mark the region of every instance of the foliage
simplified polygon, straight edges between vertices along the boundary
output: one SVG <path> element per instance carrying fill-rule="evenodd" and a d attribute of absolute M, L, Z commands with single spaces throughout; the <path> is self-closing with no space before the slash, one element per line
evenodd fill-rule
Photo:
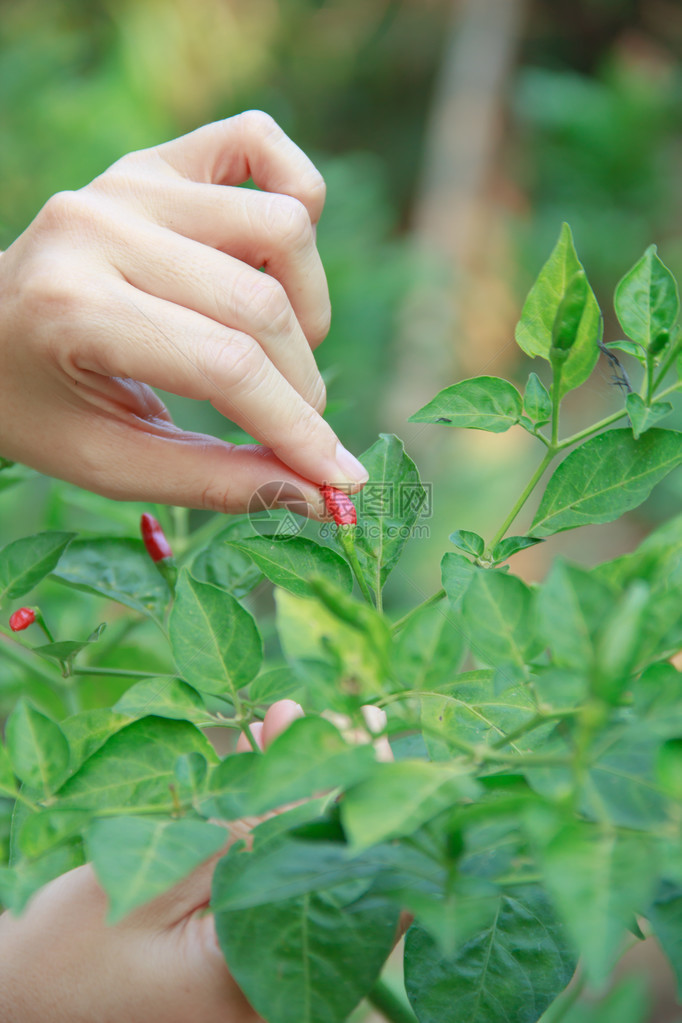
<path fill-rule="evenodd" d="M 508 382 L 486 375 L 447 387 L 413 419 L 489 431 L 524 428 L 543 450 L 536 470 L 491 539 L 457 528 L 442 562 L 442 588 L 395 622 L 382 611 L 382 590 L 420 516 L 426 498 L 415 466 L 396 436 L 382 435 L 364 456 L 371 479 L 358 501 L 358 524 L 324 545 L 308 535 L 282 539 L 217 520 L 188 536 L 179 512 L 173 542 L 180 570 L 174 593 L 137 540 L 124 536 L 77 536 L 56 529 L 12 542 L 0 551 L 3 617 L 33 590 L 49 594 L 58 650 L 2 630 L 2 652 L 41 681 L 11 712 L 0 752 L 0 795 L 11 819 L 7 862 L 0 870 L 1 900 L 19 912 L 35 888 L 89 857 L 109 898 L 112 921 L 168 888 L 221 846 L 220 822 L 264 814 L 250 845 L 235 843 L 217 865 L 212 900 L 221 947 L 238 982 L 268 1023 L 342 1022 L 365 995 L 381 1003 L 391 1019 L 407 1018 L 372 992 L 395 937 L 400 910 L 414 914 L 405 949 L 405 983 L 412 1008 L 422 1023 L 457 1017 L 472 1023 L 536 1022 L 562 996 L 579 959 L 593 988 L 606 982 L 628 936 L 642 934 L 635 920 L 647 920 L 680 977 L 679 923 L 682 903 L 682 675 L 669 661 L 682 647 L 682 516 L 665 523 L 634 552 L 588 570 L 558 558 L 543 584 L 531 586 L 509 572 L 507 560 L 521 549 L 586 523 L 608 523 L 641 503 L 659 480 L 682 464 L 682 436 L 663 421 L 682 387 L 682 342 L 677 285 L 651 248 L 616 288 L 616 312 L 628 341 L 611 358 L 631 359 L 641 382 L 616 413 L 565 438 L 560 430 L 563 397 L 588 379 L 603 346 L 599 314 L 566 226 L 529 296 L 516 333 L 520 346 L 546 363 L 548 386 L 531 372 L 523 394 Z M 266 751 L 219 756 L 202 732 L 208 726 L 246 735 L 270 702 L 293 694 L 307 712 Z M 330 708 L 361 729 L 365 703 L 385 708 L 396 761 L 378 763 L 371 745 L 353 742 L 342 725 L 320 715 Z M 527 532 L 507 535 L 549 468 L 553 468 Z M 109 673 L 122 687 L 110 706 L 92 705 L 92 682 Z M 116 642 L 95 626 L 102 601 L 121 608 Z M 256 589 L 264 576 L 277 587 L 274 626 Z M 121 667 L 124 631 L 138 629 L 145 640 Z M 628 999 L 617 990 L 604 1005 L 610 1019 Z M 67 608 L 78 600 L 78 637 L 72 640 Z M 22 471 L 9 466 L 1 476 L 19 480 Z"/>

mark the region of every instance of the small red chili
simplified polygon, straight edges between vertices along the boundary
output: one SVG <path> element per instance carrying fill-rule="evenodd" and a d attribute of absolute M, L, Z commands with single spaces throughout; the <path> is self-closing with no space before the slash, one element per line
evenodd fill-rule
<path fill-rule="evenodd" d="M 152 515 L 146 513 L 142 514 L 140 523 L 142 538 L 146 549 L 152 560 L 157 563 L 173 556 L 171 548 L 159 523 Z"/>
<path fill-rule="evenodd" d="M 357 513 L 355 507 L 347 494 L 340 490 L 330 486 L 325 485 L 320 488 L 328 513 L 333 516 L 336 525 L 355 525 L 357 522 Z"/>
<path fill-rule="evenodd" d="M 10 617 L 9 622 L 10 628 L 14 631 L 21 631 L 25 629 L 35 622 L 36 618 L 35 611 L 29 608 L 23 607 L 13 613 Z"/>

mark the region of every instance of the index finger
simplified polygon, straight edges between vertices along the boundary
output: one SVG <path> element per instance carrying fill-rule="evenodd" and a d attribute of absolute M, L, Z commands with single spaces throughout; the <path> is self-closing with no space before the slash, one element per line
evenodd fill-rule
<path fill-rule="evenodd" d="M 242 184 L 251 178 L 259 189 L 296 198 L 306 207 L 312 223 L 316 224 L 322 213 L 326 191 L 324 179 L 312 162 L 267 113 L 257 110 L 250 110 L 230 118 L 203 126 L 186 135 L 156 147 L 156 152 L 179 174 L 196 182 L 231 185 Z"/>

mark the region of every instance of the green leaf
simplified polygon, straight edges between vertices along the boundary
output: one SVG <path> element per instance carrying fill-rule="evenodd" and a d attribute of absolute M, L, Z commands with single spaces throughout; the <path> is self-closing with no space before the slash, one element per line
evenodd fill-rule
<path fill-rule="evenodd" d="M 674 972 L 677 983 L 678 997 L 682 999 L 682 890 L 675 885 L 664 883 L 646 914 L 652 926 L 656 937 Z"/>
<path fill-rule="evenodd" d="M 165 581 L 149 557 L 141 540 L 109 537 L 74 540 L 70 545 L 53 576 L 59 581 L 73 588 L 107 598 L 160 621 L 170 598 L 170 591 Z"/>
<path fill-rule="evenodd" d="M 492 920 L 451 957 L 443 958 L 437 945 L 423 928 L 414 924 L 408 932 L 405 949 L 405 982 L 409 999 L 421 1023 L 442 1023 L 453 1018 L 453 1006 L 461 1023 L 536 1023 L 546 1008 L 569 982 L 575 965 L 563 932 L 548 900 L 539 887 L 525 884 L 499 896 L 497 911 Z"/>
<path fill-rule="evenodd" d="M 594 638 L 597 630 L 616 601 L 616 591 L 587 570 L 558 559 L 554 564 L 541 588 L 536 594 L 534 613 L 542 640 L 550 647 L 553 663 L 559 666 L 589 671 L 594 659 Z"/>
<path fill-rule="evenodd" d="M 642 365 L 646 365 L 647 360 L 646 351 L 639 343 L 624 340 L 605 343 L 605 347 L 610 350 L 617 350 L 636 358 Z"/>
<path fill-rule="evenodd" d="M 297 694 L 301 687 L 300 679 L 296 677 L 288 666 L 284 666 L 270 669 L 261 673 L 249 685 L 249 698 L 256 704 L 270 704 L 275 701 L 283 698 L 292 697 Z"/>
<path fill-rule="evenodd" d="M 189 820 L 167 820 L 150 818 L 123 816 L 95 821 L 86 835 L 86 848 L 96 874 L 109 899 L 108 924 L 115 924 L 132 910 L 166 891 L 193 871 L 198 866 L 225 846 L 229 836 L 226 829 L 203 821 Z"/>
<path fill-rule="evenodd" d="M 419 760 L 403 760 L 391 763 L 377 763 L 371 776 L 345 792 L 341 805 L 342 823 L 354 849 L 364 849 L 376 843 L 409 834 L 443 810 L 460 801 L 474 799 L 478 793 L 478 785 L 462 765 L 430 763 Z"/>
<path fill-rule="evenodd" d="M 106 623 L 101 623 L 90 635 L 86 640 L 80 641 L 62 641 L 40 645 L 32 648 L 35 653 L 51 661 L 64 662 L 72 660 L 75 656 L 89 645 L 98 641 L 106 627 Z"/>
<path fill-rule="evenodd" d="M 622 328 L 628 337 L 648 348 L 663 330 L 672 330 L 679 312 L 679 297 L 674 277 L 658 256 L 656 246 L 652 244 L 637 263 L 624 276 L 616 287 L 614 302 L 616 312 Z"/>
<path fill-rule="evenodd" d="M 71 768 L 73 772 L 113 735 L 131 722 L 131 717 L 108 708 L 96 708 L 73 715 L 61 723 L 61 727 L 67 739 L 71 753 Z"/>
<path fill-rule="evenodd" d="M 484 553 L 485 547 L 485 541 L 480 535 L 474 532 L 463 530 L 458 530 L 449 535 L 449 539 L 457 549 L 465 553 L 474 557 L 479 557 Z"/>
<path fill-rule="evenodd" d="M 232 594 L 236 599 L 240 599 L 252 590 L 263 578 L 262 572 L 250 557 L 234 547 L 230 546 L 230 541 L 254 537 L 254 529 L 248 516 L 231 521 L 194 559 L 191 566 L 191 575 L 199 581 L 210 583 Z"/>
<path fill-rule="evenodd" d="M 322 576 L 350 594 L 353 584 L 351 571 L 345 560 L 332 550 L 302 536 L 288 538 L 260 537 L 229 541 L 230 545 L 247 554 L 270 581 L 300 596 L 309 596 L 311 592 L 309 580 L 312 576 Z"/>
<path fill-rule="evenodd" d="M 343 1023 L 358 1003 L 373 986 L 394 943 L 398 913 L 394 908 L 379 904 L 371 893 L 349 901 L 355 885 L 345 885 L 336 889 L 254 909 L 215 914 L 216 928 L 220 944 L 231 972 L 256 1012 L 272 1023 Z M 276 978 L 276 983 L 264 983 L 264 977 Z"/>
<path fill-rule="evenodd" d="M 183 802 L 188 800 L 195 804 L 203 795 L 208 774 L 208 764 L 205 757 L 200 753 L 194 752 L 179 755 L 176 761 L 174 768 L 175 777 L 178 783 L 178 792 L 180 801 Z"/>
<path fill-rule="evenodd" d="M 532 593 L 528 587 L 516 577 L 490 569 L 478 572 L 473 578 L 464 595 L 462 606 L 470 647 L 474 656 L 485 665 L 500 666 L 511 663 L 523 668 L 536 645 L 534 625 L 531 614 Z"/>
<path fill-rule="evenodd" d="M 358 518 L 355 540 L 356 552 L 366 578 L 375 592 L 379 592 L 398 560 L 416 522 L 424 509 L 427 495 L 420 481 L 418 470 L 410 457 L 405 452 L 402 442 L 393 434 L 381 434 L 379 439 L 360 458 L 369 473 L 369 480 L 356 499 Z"/>
<path fill-rule="evenodd" d="M 516 341 L 520 348 L 531 357 L 538 356 L 548 360 L 552 341 L 552 331 L 557 313 L 569 283 L 582 268 L 574 247 L 572 235 L 568 225 L 564 224 L 555 248 L 541 271 L 524 304 L 520 320 L 516 328 Z M 576 339 L 562 368 L 560 388 L 561 395 L 579 386 L 589 377 L 598 359 L 599 351 L 597 342 L 600 334 L 600 310 L 592 290 L 588 287 L 587 298 Z"/>
<path fill-rule="evenodd" d="M 210 723 L 210 715 L 200 694 L 186 683 L 175 677 L 161 676 L 156 678 L 142 680 L 127 690 L 114 706 L 112 710 L 133 718 L 141 718 L 148 715 L 153 715 L 170 719 L 187 720 L 197 725 Z"/>
<path fill-rule="evenodd" d="M 629 429 L 614 429 L 593 437 L 569 454 L 557 468 L 548 483 L 531 528 L 538 535 L 545 536 L 586 524 L 612 521 L 643 502 L 657 483 L 682 462 L 682 433 L 670 430 L 652 429 L 635 442 Z"/>
<path fill-rule="evenodd" d="M 12 798 L 16 795 L 17 787 L 16 781 L 7 750 L 4 745 L 0 741 L 0 797 L 8 797 Z"/>
<path fill-rule="evenodd" d="M 275 594 L 277 609 L 277 627 L 283 651 L 294 672 L 306 687 L 306 696 L 316 709 L 323 710 L 327 707 L 347 711 L 350 702 L 357 704 L 363 697 L 370 698 L 381 693 L 386 672 L 385 651 L 376 649 L 372 636 L 341 620 L 317 600 L 300 597 L 279 589 Z"/>
<path fill-rule="evenodd" d="M 457 753 L 459 742 L 474 745 L 492 745 L 534 718 L 536 709 L 527 688 L 513 684 L 497 694 L 488 679 L 467 681 L 466 677 L 460 684 L 452 686 L 448 693 L 428 694 L 422 697 L 422 725 L 428 746 L 434 759 L 444 759 L 438 754 L 441 744 L 445 744 L 444 756 L 448 758 Z M 524 737 L 519 742 L 510 744 L 507 751 L 522 753 L 528 740 Z"/>
<path fill-rule="evenodd" d="M 539 543 L 543 542 L 543 538 L 531 536 L 511 536 L 505 538 L 497 543 L 492 552 L 492 559 L 494 564 L 497 565 L 507 560 L 515 554 L 523 550 L 531 547 Z"/>
<path fill-rule="evenodd" d="M 30 815 L 25 819 L 18 833 L 18 846 L 23 856 L 29 859 L 35 859 L 52 849 L 79 836 L 91 821 L 92 815 L 89 811 L 71 810 L 63 810 L 59 808 L 50 808 Z"/>
<path fill-rule="evenodd" d="M 31 590 L 56 567 L 61 557 L 75 534 L 63 532 L 44 532 L 14 541 L 0 550 L 0 603 L 6 599 L 14 599 L 22 596 Z"/>
<path fill-rule="evenodd" d="M 682 738 L 674 738 L 665 742 L 659 751 L 657 763 L 657 777 L 662 788 L 673 800 L 682 801 Z"/>
<path fill-rule="evenodd" d="M 554 1014 L 554 1005 L 538 1023 L 581 1023 L 646 1023 L 651 1019 L 650 1010 L 650 1000 L 647 988 L 647 979 L 642 975 L 629 976 L 595 1004 L 591 998 L 589 1002 L 582 999 L 570 1008 L 567 1013 L 562 1013 L 562 1000 L 556 1003 L 557 1015 Z M 572 991 L 566 994 L 567 1000 L 571 999 Z"/>
<path fill-rule="evenodd" d="M 0 866 L 0 902 L 16 914 L 22 912 L 32 895 L 50 881 L 83 864 L 82 847 L 80 841 L 55 846 L 36 859 L 21 860 L 11 867 Z"/>
<path fill-rule="evenodd" d="M 549 392 L 536 373 L 530 372 L 523 397 L 523 407 L 528 417 L 537 425 L 543 425 L 551 420 L 552 404 Z"/>
<path fill-rule="evenodd" d="M 197 812 L 206 817 L 227 820 L 235 820 L 250 814 L 253 803 L 251 794 L 261 758 L 259 754 L 252 752 L 229 754 L 209 772 L 205 787 L 198 800 L 193 800 Z"/>
<path fill-rule="evenodd" d="M 461 610 L 462 602 L 467 589 L 471 583 L 478 570 L 469 559 L 460 554 L 456 554 L 448 552 L 442 557 L 441 566 L 442 584 L 446 592 L 451 609 L 456 612 Z"/>
<path fill-rule="evenodd" d="M 229 594 L 213 585 L 197 581 L 184 570 L 178 580 L 175 602 L 170 616 L 169 631 L 171 645 L 179 673 L 200 692 L 236 697 L 239 689 L 248 684 L 257 674 L 262 660 L 262 642 L 256 625 L 251 615 Z"/>
<path fill-rule="evenodd" d="M 69 745 L 59 725 L 27 702 L 20 699 L 7 721 L 6 730 L 7 749 L 14 773 L 25 784 L 31 788 L 41 790 L 48 797 L 63 780 L 69 768 Z"/>
<path fill-rule="evenodd" d="M 250 798 L 250 813 L 259 814 L 287 803 L 312 796 L 317 792 L 341 786 L 346 787 L 365 777 L 375 765 L 374 749 L 370 744 L 349 744 L 329 721 L 318 717 L 305 717 L 296 720 L 272 742 L 264 756 L 260 757 Z"/>
<path fill-rule="evenodd" d="M 504 432 L 517 423 L 522 415 L 522 399 L 516 388 L 506 380 L 491 376 L 481 376 L 464 380 L 443 390 L 430 402 L 409 418 L 409 422 L 432 423 L 441 423 L 455 427 L 477 429 L 498 433 Z"/>
<path fill-rule="evenodd" d="M 124 813 L 134 807 L 141 810 L 146 807 L 173 812 L 174 808 L 169 786 L 174 783 L 174 766 L 179 755 L 195 751 L 203 754 L 210 763 L 215 763 L 218 757 L 200 731 L 188 722 L 151 717 L 146 717 L 123 728 L 112 736 L 84 762 L 78 771 L 63 785 L 58 794 L 61 807 L 110 811 Z"/>
<path fill-rule="evenodd" d="M 595 825 L 577 822 L 565 826 L 552 838 L 542 856 L 543 869 L 547 886 L 581 957 L 586 974 L 591 983 L 598 987 L 607 979 L 617 957 L 624 933 L 631 917 L 645 909 L 651 894 L 656 871 L 651 842 L 646 835 L 633 833 L 629 835 Z"/>
<path fill-rule="evenodd" d="M 342 841 L 312 841 L 286 836 L 281 839 L 268 842 L 262 847 L 249 850 L 232 847 L 216 868 L 213 885 L 212 907 L 214 911 L 241 910 L 271 903 L 285 901 L 308 893 L 324 891 L 342 883 L 375 876 L 382 865 L 381 857 L 372 857 L 372 851 L 365 855 L 354 856 Z M 258 838 L 254 832 L 254 843 Z"/>
<path fill-rule="evenodd" d="M 640 395 L 634 392 L 627 395 L 626 400 L 626 407 L 631 424 L 634 438 L 638 439 L 645 432 L 673 411 L 673 406 L 669 401 L 654 402 L 648 407 Z"/>
<path fill-rule="evenodd" d="M 394 673 L 405 689 L 430 689 L 454 678 L 465 652 L 466 638 L 461 619 L 456 616 L 444 601 L 421 609 L 409 619 L 400 633 L 394 651 Z"/>

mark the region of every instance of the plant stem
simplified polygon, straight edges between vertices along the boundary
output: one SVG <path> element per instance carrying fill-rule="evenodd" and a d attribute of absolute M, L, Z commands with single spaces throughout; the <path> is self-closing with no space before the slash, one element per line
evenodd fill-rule
<path fill-rule="evenodd" d="M 417 1023 L 417 1018 L 405 1001 L 396 994 L 384 981 L 379 979 L 367 996 L 367 1001 L 384 1016 L 389 1023 Z"/>
<path fill-rule="evenodd" d="M 502 539 L 528 499 L 547 468 L 556 455 L 556 449 L 552 446 L 548 448 L 544 457 L 503 523 L 489 544 L 489 548 L 491 552 L 499 541 Z"/>
<path fill-rule="evenodd" d="M 427 598 L 413 608 L 402 617 L 392 624 L 392 630 L 394 634 L 400 631 L 411 619 L 415 615 L 424 608 L 437 603 L 446 597 L 446 590 L 442 588 L 431 596 Z"/>
<path fill-rule="evenodd" d="M 8 636 L 3 635 L 7 642 L 0 642 L 0 652 L 6 653 L 9 657 L 22 666 L 24 669 L 37 675 L 54 687 L 61 693 L 63 687 L 58 678 L 49 673 L 42 665 L 38 658 L 32 655 L 30 648 L 24 647 Z"/>
<path fill-rule="evenodd" d="M 74 667 L 71 672 L 72 675 L 87 675 L 116 677 L 140 679 L 145 678 L 156 678 L 163 674 L 162 672 L 145 672 L 126 669 L 99 667 Z"/>
<path fill-rule="evenodd" d="M 669 354 L 659 367 L 659 371 L 654 380 L 653 387 L 654 392 L 663 381 L 668 372 L 681 350 L 679 341 L 672 349 Z"/>
<path fill-rule="evenodd" d="M 579 713 L 582 708 L 569 708 L 559 711 L 544 713 L 539 713 L 529 720 L 504 736 L 492 744 L 492 749 L 498 750 L 509 744 L 545 723 L 554 720 L 575 715 Z"/>
<path fill-rule="evenodd" d="M 596 433 L 627 415 L 626 409 L 624 409 L 606 417 L 594 425 L 566 438 L 557 445 L 557 451 L 563 450 Z"/>

